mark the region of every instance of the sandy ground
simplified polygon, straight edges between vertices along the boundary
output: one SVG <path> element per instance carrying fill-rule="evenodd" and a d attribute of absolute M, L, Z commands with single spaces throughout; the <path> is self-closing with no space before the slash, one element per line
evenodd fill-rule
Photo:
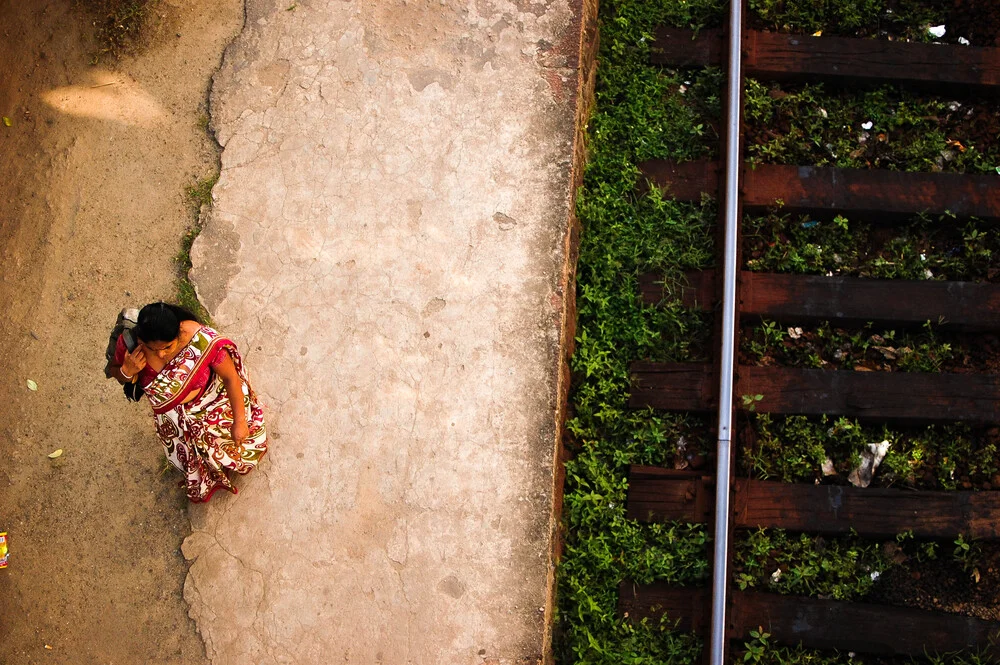
<path fill-rule="evenodd" d="M 33 663 L 415 663 L 534 664 L 549 652 L 561 381 L 572 296 L 568 275 L 581 13 L 579 0 L 392 0 L 369 2 L 248 0 L 246 25 L 240 0 L 162 0 L 142 54 L 113 65 L 89 63 L 93 51 L 68 0 L 0 1 L 0 110 L 12 127 L 0 126 L 0 237 L 5 259 L 0 299 L 0 529 L 10 532 L 11 568 L 0 572 L 0 663 Z M 258 471 L 239 482 L 241 492 L 189 509 L 155 439 L 147 404 L 130 405 L 102 374 L 107 331 L 120 307 L 170 297 L 178 241 L 192 217 L 183 190 L 216 168 L 217 148 L 204 129 L 208 83 L 225 47 L 225 62 L 212 91 L 212 124 L 225 148 L 211 219 L 193 251 L 197 283 L 220 328 L 240 343 L 268 412 L 272 449 Z"/>
<path fill-rule="evenodd" d="M 0 312 L 0 529 L 10 532 L 11 564 L 0 576 L 0 663 L 204 663 L 204 648 L 180 596 L 186 567 L 178 549 L 188 529 L 185 500 L 171 472 L 161 474 L 163 462 L 146 404 L 131 405 L 102 373 L 107 331 L 119 308 L 171 296 L 174 255 L 191 216 L 183 189 L 216 168 L 217 149 L 198 122 L 205 114 L 209 81 L 225 46 L 242 26 L 243 10 L 240 0 L 162 0 L 142 54 L 116 63 L 90 64 L 95 48 L 86 25 L 69 0 L 0 1 L 0 114 L 11 118 L 11 127 L 0 126 L 0 243 L 3 253 Z M 65 452 L 58 460 L 46 456 L 57 448 Z M 37 382 L 38 392 L 27 390 L 27 379 Z"/>

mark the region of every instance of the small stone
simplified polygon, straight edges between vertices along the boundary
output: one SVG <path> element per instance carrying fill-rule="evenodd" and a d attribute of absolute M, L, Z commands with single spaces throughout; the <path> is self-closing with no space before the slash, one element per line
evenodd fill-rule
<path fill-rule="evenodd" d="M 498 212 L 493 215 L 494 220 L 497 224 L 499 229 L 503 231 L 508 231 L 517 226 L 517 221 L 513 218 L 501 212 Z"/>

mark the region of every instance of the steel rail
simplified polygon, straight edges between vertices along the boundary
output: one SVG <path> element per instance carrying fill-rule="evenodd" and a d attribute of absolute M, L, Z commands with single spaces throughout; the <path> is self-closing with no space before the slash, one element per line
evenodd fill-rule
<path fill-rule="evenodd" d="M 736 282 L 738 271 L 737 261 L 740 155 L 742 17 L 742 0 L 731 0 L 729 35 L 729 62 L 726 152 L 726 170 L 724 204 L 724 279 L 723 286 L 719 400 L 714 544 L 712 609 L 710 643 L 710 665 L 724 665 L 726 646 L 726 613 L 728 569 L 730 482 L 735 342 L 737 320 L 736 315 Z"/>

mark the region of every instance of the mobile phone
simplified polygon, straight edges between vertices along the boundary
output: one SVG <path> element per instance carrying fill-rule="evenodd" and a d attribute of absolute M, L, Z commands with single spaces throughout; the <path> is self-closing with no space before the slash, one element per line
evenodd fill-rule
<path fill-rule="evenodd" d="M 122 331 L 121 335 L 127 350 L 129 353 L 133 352 L 138 345 L 138 341 L 132 330 L 126 329 Z"/>

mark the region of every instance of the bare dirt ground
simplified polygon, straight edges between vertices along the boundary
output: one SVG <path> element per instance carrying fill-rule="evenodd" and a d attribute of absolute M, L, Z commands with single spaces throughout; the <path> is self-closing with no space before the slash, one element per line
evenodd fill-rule
<path fill-rule="evenodd" d="M 184 189 L 216 169 L 217 148 L 204 129 L 208 84 L 224 48 L 243 25 L 241 0 L 163 0 L 157 3 L 147 41 L 136 55 L 114 62 L 92 60 L 96 50 L 89 25 L 70 0 L 0 1 L 0 113 L 11 121 L 0 125 L 0 239 L 3 259 L 0 307 L 0 530 L 10 532 L 11 566 L 0 573 L 0 663 L 204 663 L 204 650 L 181 596 L 186 566 L 178 549 L 189 528 L 183 494 L 172 471 L 166 472 L 146 404 L 127 404 L 116 384 L 103 379 L 103 354 L 109 328 L 119 308 L 173 296 L 174 256 L 192 216 Z M 55 460 L 46 456 L 58 448 L 65 452 Z"/>

